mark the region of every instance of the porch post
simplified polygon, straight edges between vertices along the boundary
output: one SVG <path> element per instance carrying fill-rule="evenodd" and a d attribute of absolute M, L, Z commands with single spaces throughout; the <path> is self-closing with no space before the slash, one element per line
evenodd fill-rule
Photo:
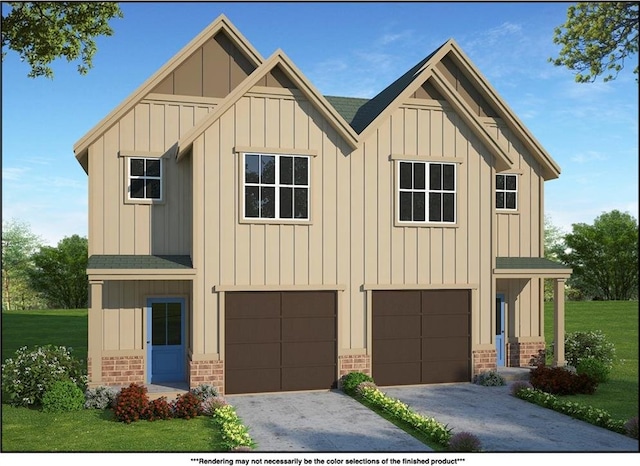
<path fill-rule="evenodd" d="M 565 313 L 564 306 L 565 294 L 565 279 L 558 278 L 554 280 L 554 349 L 553 362 L 554 366 L 561 367 L 565 365 L 565 349 L 564 345 L 565 329 L 564 315 Z"/>
<path fill-rule="evenodd" d="M 103 328 L 103 280 L 90 280 L 90 306 L 88 314 L 88 363 L 90 360 L 90 371 L 88 374 L 91 386 L 100 385 L 102 373 L 102 350 L 103 344 L 102 340 Z"/>

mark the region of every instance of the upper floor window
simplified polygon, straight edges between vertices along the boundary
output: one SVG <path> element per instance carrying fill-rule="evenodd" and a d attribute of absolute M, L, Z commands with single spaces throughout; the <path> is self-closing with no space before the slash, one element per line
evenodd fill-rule
<path fill-rule="evenodd" d="M 399 161 L 398 181 L 399 193 L 398 200 L 399 221 L 406 222 L 456 223 L 456 164 L 446 163 Z"/>
<path fill-rule="evenodd" d="M 310 159 L 308 156 L 245 153 L 244 158 L 244 218 L 297 220 L 309 220 Z"/>
<path fill-rule="evenodd" d="M 158 158 L 139 158 L 132 157 L 128 159 L 129 199 L 152 200 L 161 200 L 162 196 L 162 159 Z"/>
<path fill-rule="evenodd" d="M 511 175 L 507 174 L 503 175 L 498 174 L 496 177 L 496 209 L 513 210 L 517 210 L 517 175 Z"/>

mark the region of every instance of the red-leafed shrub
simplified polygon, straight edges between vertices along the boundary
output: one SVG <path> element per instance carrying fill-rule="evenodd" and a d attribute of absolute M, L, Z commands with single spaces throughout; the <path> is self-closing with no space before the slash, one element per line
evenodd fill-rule
<path fill-rule="evenodd" d="M 149 402 L 146 387 L 132 383 L 129 387 L 123 388 L 117 396 L 114 411 L 115 418 L 119 421 L 129 423 L 148 418 Z"/>
<path fill-rule="evenodd" d="M 201 403 L 199 398 L 191 392 L 186 392 L 185 394 L 179 395 L 173 403 L 172 402 L 174 417 L 179 418 L 190 419 L 197 416 L 201 413 Z"/>
<path fill-rule="evenodd" d="M 173 415 L 170 404 L 167 401 L 166 397 L 160 397 L 160 398 L 150 401 L 148 406 L 147 415 L 147 420 L 152 421 L 159 419 L 169 419 L 173 417 Z"/>
<path fill-rule="evenodd" d="M 566 369 L 558 367 L 539 366 L 531 370 L 530 377 L 530 383 L 535 388 L 548 393 L 560 395 L 585 394 L 593 394 L 597 387 L 597 382 L 590 376 L 586 374 L 577 374 Z"/>

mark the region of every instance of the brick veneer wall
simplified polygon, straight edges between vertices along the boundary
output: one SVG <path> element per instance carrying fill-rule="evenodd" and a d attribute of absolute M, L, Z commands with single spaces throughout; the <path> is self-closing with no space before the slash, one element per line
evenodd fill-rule
<path fill-rule="evenodd" d="M 539 355 L 539 351 L 544 351 L 546 347 L 545 342 L 541 341 L 539 342 L 518 342 L 508 343 L 506 346 L 508 365 L 511 367 L 521 367 L 534 365 Z"/>
<path fill-rule="evenodd" d="M 102 357 L 102 385 L 127 385 L 131 383 L 144 384 L 144 356 L 116 356 L 114 357 Z"/>
<path fill-rule="evenodd" d="M 496 350 L 477 350 L 472 352 L 473 368 L 473 376 L 485 371 L 492 370 L 496 370 L 497 365 L 496 356 Z"/>
<path fill-rule="evenodd" d="M 222 360 L 206 360 L 204 361 L 189 361 L 189 379 L 190 387 L 194 388 L 202 384 L 209 384 L 215 387 L 218 391 L 220 395 L 224 395 L 224 365 Z"/>
<path fill-rule="evenodd" d="M 371 358 L 367 355 L 347 355 L 338 357 L 338 362 L 339 378 L 351 372 L 361 372 L 371 376 Z"/>

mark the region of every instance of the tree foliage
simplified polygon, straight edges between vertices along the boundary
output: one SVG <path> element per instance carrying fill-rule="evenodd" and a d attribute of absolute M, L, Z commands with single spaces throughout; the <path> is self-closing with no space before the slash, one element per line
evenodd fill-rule
<path fill-rule="evenodd" d="M 88 258 L 88 246 L 87 239 L 76 235 L 66 237 L 59 242 L 57 247 L 43 246 L 33 257 L 34 269 L 29 272 L 31 286 L 43 294 L 51 307 L 56 307 L 74 309 L 87 307 L 88 301 L 88 283 L 86 273 Z"/>
<path fill-rule="evenodd" d="M 602 78 L 605 82 L 614 79 L 624 66 L 625 59 L 638 53 L 638 18 L 639 4 L 635 2 L 581 2 L 568 7 L 566 23 L 554 30 L 553 42 L 562 46 L 558 57 L 549 59 L 555 66 L 564 66 L 576 72 L 576 82 L 591 82 L 605 73 L 611 73 Z M 638 74 L 637 64 L 633 73 Z"/>
<path fill-rule="evenodd" d="M 595 218 L 593 226 L 581 223 L 572 225 L 572 233 L 565 235 L 564 244 L 566 249 L 559 251 L 558 256 L 561 261 L 573 269 L 573 274 L 569 282 L 571 286 L 579 289 L 587 296 L 608 300 L 626 300 L 638 297 L 638 225 L 636 219 L 627 213 L 614 210 Z"/>
<path fill-rule="evenodd" d="M 29 288 L 27 280 L 28 270 L 33 267 L 32 256 L 40 246 L 42 242 L 40 238 L 31 232 L 29 224 L 18 220 L 13 219 L 3 223 L 2 234 L 2 276 L 3 308 L 10 310 L 18 308 L 24 309 L 34 306 L 37 300 L 36 294 Z"/>
<path fill-rule="evenodd" d="M 124 17 L 117 3 L 107 2 L 7 2 L 10 9 L 5 16 L 3 4 L 2 27 L 2 60 L 6 56 L 5 46 L 19 54 L 20 58 L 31 66 L 28 76 L 33 78 L 41 76 L 52 78 L 54 73 L 49 65 L 56 59 L 64 57 L 68 61 L 81 60 L 77 68 L 79 73 L 84 75 L 93 65 L 92 59 L 97 49 L 95 39 L 99 36 L 111 36 L 113 31 L 108 22 L 114 18 Z"/>

